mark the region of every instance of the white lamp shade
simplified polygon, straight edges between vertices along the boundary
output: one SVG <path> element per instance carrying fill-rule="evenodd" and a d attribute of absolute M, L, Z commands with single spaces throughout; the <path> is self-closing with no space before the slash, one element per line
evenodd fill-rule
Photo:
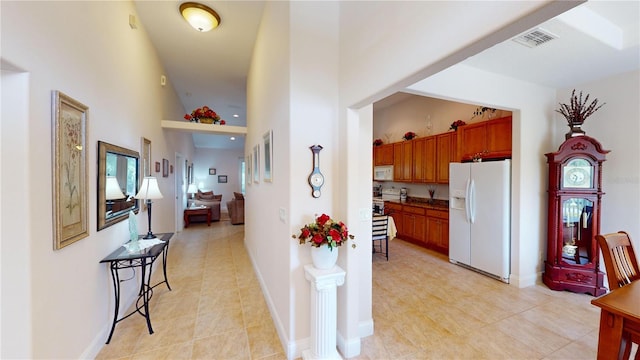
<path fill-rule="evenodd" d="M 215 11 L 208 7 L 198 3 L 188 2 L 180 5 L 180 11 L 182 15 L 192 27 L 199 31 L 204 32 L 210 31 L 218 26 L 220 22 L 220 17 Z"/>
<path fill-rule="evenodd" d="M 106 176 L 105 193 L 105 199 L 110 200 L 121 199 L 125 197 L 119 185 L 117 178 L 113 176 Z"/>
<path fill-rule="evenodd" d="M 197 192 L 197 188 L 196 188 L 195 184 L 191 183 L 193 184 L 189 184 L 187 191 L 187 193 L 191 193 L 192 194 Z"/>
<path fill-rule="evenodd" d="M 162 199 L 163 197 L 159 189 L 157 179 L 154 177 L 144 177 L 140 190 L 135 196 L 136 199 Z"/>

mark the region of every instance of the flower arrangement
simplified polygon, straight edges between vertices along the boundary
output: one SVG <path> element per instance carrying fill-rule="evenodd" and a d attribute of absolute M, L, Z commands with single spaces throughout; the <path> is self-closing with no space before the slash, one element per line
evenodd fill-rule
<path fill-rule="evenodd" d="M 602 107 L 606 102 L 597 107 L 598 99 L 594 99 L 588 106 L 587 103 L 590 95 L 588 93 L 583 102 L 582 98 L 582 92 L 579 93 L 579 97 L 575 95 L 575 88 L 572 92 L 571 97 L 570 104 L 560 104 L 560 109 L 555 110 L 564 116 L 570 126 L 577 124 L 581 124 L 590 116 Z"/>
<path fill-rule="evenodd" d="M 409 131 L 410 132 L 406 132 L 403 137 L 404 140 L 410 140 L 417 137 L 416 133 Z"/>
<path fill-rule="evenodd" d="M 185 114 L 184 119 L 188 121 L 195 122 L 210 123 L 224 125 L 226 124 L 226 121 L 221 119 L 219 115 L 212 109 L 207 106 L 203 106 L 192 111 L 191 114 Z M 207 119 L 213 119 L 211 120 L 205 120 Z"/>
<path fill-rule="evenodd" d="M 324 245 L 328 246 L 331 251 L 336 247 L 341 245 L 349 239 L 354 239 L 354 236 L 348 234 L 348 230 L 346 226 L 343 222 L 333 220 L 329 215 L 323 214 L 317 217 L 315 221 L 306 225 L 300 229 L 300 233 L 298 236 L 294 235 L 291 237 L 299 239 L 299 244 L 304 244 L 308 242 L 314 247 L 320 247 Z"/>
<path fill-rule="evenodd" d="M 485 151 L 475 153 L 472 157 L 472 161 L 475 162 L 481 162 L 485 154 L 489 153 L 488 152 L 487 150 L 483 150 Z"/>
<path fill-rule="evenodd" d="M 460 126 L 466 125 L 466 123 L 464 121 L 460 120 L 455 120 L 450 126 L 449 130 L 452 130 L 457 131 L 457 128 Z"/>
<path fill-rule="evenodd" d="M 373 143 L 373 146 L 379 146 L 383 145 L 383 143 L 382 139 L 378 139 L 380 138 L 376 139 L 375 139 Z"/>

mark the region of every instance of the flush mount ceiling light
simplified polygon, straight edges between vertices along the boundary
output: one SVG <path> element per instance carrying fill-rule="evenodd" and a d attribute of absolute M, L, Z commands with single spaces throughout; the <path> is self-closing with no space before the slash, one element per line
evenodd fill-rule
<path fill-rule="evenodd" d="M 179 10 L 182 15 L 192 27 L 201 32 L 207 32 L 219 26 L 221 19 L 219 15 L 212 9 L 202 4 L 191 2 L 187 2 L 180 5 Z"/>

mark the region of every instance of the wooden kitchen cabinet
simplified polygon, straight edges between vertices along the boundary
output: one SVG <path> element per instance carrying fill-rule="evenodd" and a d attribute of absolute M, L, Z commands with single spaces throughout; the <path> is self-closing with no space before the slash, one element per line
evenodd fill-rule
<path fill-rule="evenodd" d="M 436 136 L 431 136 L 429 137 L 421 138 L 413 141 L 413 182 L 432 183 L 436 182 Z"/>
<path fill-rule="evenodd" d="M 461 160 L 470 160 L 475 153 L 484 153 L 483 158 L 511 158 L 512 148 L 512 116 L 492 120 L 469 124 L 458 128 L 459 134 L 459 141 L 458 150 Z"/>
<path fill-rule="evenodd" d="M 425 244 L 426 227 L 425 208 L 403 205 L 402 212 L 403 233 L 404 237 L 420 244 Z"/>
<path fill-rule="evenodd" d="M 394 169 L 394 181 L 403 182 L 412 182 L 413 149 L 413 141 L 402 141 L 404 142 L 393 143 L 393 155 L 394 159 L 393 163 Z"/>
<path fill-rule="evenodd" d="M 449 247 L 449 218 L 448 211 L 442 210 L 427 209 L 426 214 L 426 243 L 428 247 L 441 253 L 448 255 Z"/>
<path fill-rule="evenodd" d="M 436 136 L 436 150 L 434 155 L 435 159 L 433 168 L 435 171 L 435 181 L 428 181 L 426 182 L 449 183 L 449 163 L 458 161 L 456 154 L 457 154 L 457 134 L 453 132 L 441 134 Z"/>
<path fill-rule="evenodd" d="M 385 213 L 391 216 L 394 221 L 396 226 L 397 236 L 400 237 L 404 233 L 404 229 L 402 225 L 402 206 L 401 204 L 385 201 Z"/>
<path fill-rule="evenodd" d="M 374 162 L 374 166 L 387 165 L 393 165 L 394 161 L 394 144 L 386 144 L 379 146 L 374 146 L 373 151 Z"/>

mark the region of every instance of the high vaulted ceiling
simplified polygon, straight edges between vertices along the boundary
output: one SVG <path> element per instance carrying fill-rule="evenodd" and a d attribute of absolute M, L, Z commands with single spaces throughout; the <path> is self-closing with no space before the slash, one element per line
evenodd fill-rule
<path fill-rule="evenodd" d="M 222 19 L 219 28 L 205 33 L 199 33 L 189 26 L 179 13 L 180 1 L 160 1 L 134 0 L 140 20 L 148 33 L 167 72 L 167 76 L 174 87 L 187 111 L 206 105 L 212 107 L 231 125 L 246 126 L 246 83 L 250 60 L 264 6 L 264 1 L 200 1 L 218 12 Z M 640 1 L 589 1 L 534 28 L 555 38 L 532 48 L 508 40 L 465 60 L 465 64 L 488 71 L 555 88 L 567 88 L 616 74 L 640 68 Z M 194 134 L 195 147 L 228 148 L 244 148 L 244 140 L 241 136 L 235 141 L 230 141 L 229 136 Z"/>

